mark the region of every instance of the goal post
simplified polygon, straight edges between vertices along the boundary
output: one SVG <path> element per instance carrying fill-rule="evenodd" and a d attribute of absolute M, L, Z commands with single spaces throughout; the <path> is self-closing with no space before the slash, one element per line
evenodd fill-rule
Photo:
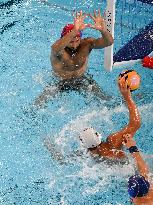
<path fill-rule="evenodd" d="M 108 31 L 112 34 L 113 38 L 115 33 L 115 40 L 116 44 L 109 46 L 104 49 L 104 67 L 107 71 L 111 71 L 114 66 L 132 65 L 138 62 L 141 62 L 144 57 L 149 55 L 153 50 L 153 23 L 152 19 L 153 7 L 153 0 L 107 0 L 106 11 L 106 26 Z M 115 23 L 115 15 L 118 21 Z"/>
<path fill-rule="evenodd" d="M 107 4 L 106 9 L 105 17 L 107 30 L 110 32 L 114 39 L 114 32 L 115 16 L 115 6 L 116 0 L 107 0 Z M 113 45 L 110 46 L 105 48 L 104 51 L 104 68 L 108 71 L 112 71 L 113 63 Z"/>

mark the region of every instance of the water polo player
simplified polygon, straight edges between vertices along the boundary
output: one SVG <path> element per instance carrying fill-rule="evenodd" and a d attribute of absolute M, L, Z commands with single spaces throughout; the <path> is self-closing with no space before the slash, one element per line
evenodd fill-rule
<path fill-rule="evenodd" d="M 139 173 L 130 177 L 128 183 L 128 192 L 132 202 L 136 205 L 153 205 L 153 186 L 152 182 L 150 185 L 148 174 L 149 174 L 149 170 L 147 165 L 143 159 L 136 145 L 136 142 L 135 142 L 130 134 L 123 135 L 125 139 L 123 143 L 128 149 L 134 159 L 136 163 L 137 167 Z"/>
<path fill-rule="evenodd" d="M 133 137 L 138 129 L 140 128 L 140 117 L 139 112 L 135 103 L 132 98 L 130 90 L 130 88 L 127 84 L 126 80 L 123 81 L 123 78 L 121 82 L 120 80 L 118 83 L 120 91 L 127 105 L 127 107 L 129 111 L 129 121 L 127 125 L 122 129 L 119 131 L 108 136 L 106 142 L 102 141 L 102 136 L 96 132 L 93 128 L 86 128 L 80 135 L 80 140 L 81 140 L 84 147 L 85 147 L 93 154 L 110 158 L 121 158 L 125 157 L 125 153 L 122 150 L 124 138 L 124 135 L 128 133 L 129 134 Z"/>
<path fill-rule="evenodd" d="M 87 68 L 87 65 L 88 57 L 92 49 L 99 49 L 112 45 L 113 41 L 113 39 L 111 35 L 107 30 L 105 24 L 104 18 L 101 15 L 99 10 L 97 15 L 95 11 L 93 15 L 89 15 L 85 14 L 84 15 L 82 11 L 76 13 L 76 15 L 74 19 L 74 24 L 69 24 L 64 27 L 61 34 L 61 38 L 55 42 L 52 46 L 51 59 L 51 63 L 54 70 L 55 74 L 63 79 L 67 80 L 77 78 L 83 76 Z M 82 33 L 83 31 L 86 27 L 98 30 L 101 33 L 102 37 L 97 39 L 91 37 L 82 39 Z M 84 21 L 87 16 L 89 16 L 94 22 L 94 24 L 86 24 Z"/>
<path fill-rule="evenodd" d="M 62 30 L 61 34 L 60 39 L 55 42 L 51 47 L 51 54 L 50 58 L 52 67 L 55 75 L 58 82 L 58 90 L 62 91 L 65 90 L 72 90 L 72 89 L 77 91 L 81 89 L 86 92 L 90 92 L 99 98 L 105 99 L 105 96 L 101 89 L 92 78 L 91 75 L 85 73 L 87 69 L 88 58 L 90 53 L 93 49 L 100 49 L 104 48 L 113 44 L 113 38 L 109 31 L 107 31 L 104 18 L 101 15 L 99 10 L 97 14 L 95 10 L 93 15 L 89 14 L 85 14 L 81 11 L 76 13 L 73 24 L 67 24 Z M 96 39 L 92 37 L 82 38 L 82 33 L 86 27 L 100 31 L 101 37 Z M 58 91 L 51 93 L 53 92 L 48 89 L 48 87 L 38 99 L 36 104 L 40 104 L 44 101 L 47 101 L 50 96 L 54 96 Z M 86 24 L 84 21 L 87 16 L 93 20 L 94 24 Z M 90 89 L 87 88 L 90 87 Z"/>

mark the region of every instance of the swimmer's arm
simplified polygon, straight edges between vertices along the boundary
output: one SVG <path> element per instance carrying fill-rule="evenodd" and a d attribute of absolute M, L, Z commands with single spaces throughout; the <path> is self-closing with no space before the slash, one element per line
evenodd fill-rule
<path fill-rule="evenodd" d="M 140 122 L 140 116 L 137 107 L 132 98 L 131 95 L 130 90 L 129 93 L 125 94 L 123 94 L 123 96 L 126 102 L 129 112 L 129 123 L 123 128 L 119 131 L 110 135 L 107 139 L 107 144 L 108 142 L 109 146 L 119 149 L 122 147 L 122 143 L 124 140 L 124 136 L 125 134 L 129 134 L 133 137 L 136 132 L 140 127 L 141 123 Z"/>
<path fill-rule="evenodd" d="M 126 102 L 129 112 L 129 122 L 124 128 L 117 132 L 110 135 L 107 139 L 107 143 L 108 143 L 110 147 L 114 148 L 119 149 L 122 147 L 122 144 L 124 140 L 124 136 L 125 134 L 129 134 L 133 137 L 136 132 L 140 127 L 141 123 L 140 116 L 138 109 L 135 103 L 132 98 L 131 93 L 129 89 L 126 84 L 123 84 L 122 86 L 121 82 L 119 85 L 120 91 L 122 95 Z"/>
<path fill-rule="evenodd" d="M 55 42 L 51 47 L 52 51 L 54 54 L 55 55 L 57 55 L 64 50 L 64 49 L 77 34 L 78 32 L 79 31 L 74 28 L 73 30 L 66 35 L 64 36 L 60 39 Z"/>
<path fill-rule="evenodd" d="M 149 202 L 149 205 L 153 205 L 151 204 L 153 203 L 150 204 L 151 201 L 152 203 L 151 198 L 149 197 L 144 196 L 144 197 L 133 198 L 132 201 L 133 202 L 138 204 L 139 205 L 143 205 L 141 204 L 146 205 L 148 205 Z"/>
<path fill-rule="evenodd" d="M 127 84 L 125 82 L 124 84 L 120 83 L 119 85 L 120 91 L 126 103 L 129 113 L 129 122 L 127 126 L 121 130 L 122 135 L 123 134 L 128 134 L 126 133 L 134 135 L 136 131 L 140 128 L 141 124 L 141 121 L 139 112 L 137 107 L 134 101 L 133 101 L 131 93 L 129 88 L 127 88 Z"/>
<path fill-rule="evenodd" d="M 111 34 L 106 30 L 107 31 L 100 31 L 102 35 L 102 37 L 97 39 L 93 38 L 89 38 L 89 42 L 91 46 L 91 49 L 99 49 L 107 47 L 113 44 L 114 40 Z"/>
<path fill-rule="evenodd" d="M 148 167 L 140 153 L 136 145 L 136 143 L 134 139 L 133 139 L 131 135 L 127 134 L 126 133 L 125 138 L 123 144 L 125 146 L 129 149 L 129 151 L 134 159 L 138 169 L 139 173 L 147 179 L 149 171 Z"/>
<path fill-rule="evenodd" d="M 140 153 L 138 152 L 134 152 L 131 154 L 133 158 L 134 158 L 138 168 L 138 170 L 140 174 L 140 175 L 144 176 L 146 180 L 148 179 L 149 169 L 147 165 L 143 159 Z"/>
<path fill-rule="evenodd" d="M 99 8 L 98 12 L 94 11 L 94 15 L 90 14 L 89 13 L 89 17 L 93 20 L 94 24 L 88 24 L 88 27 L 95 29 L 101 32 L 102 37 L 97 39 L 94 39 L 93 42 L 93 47 L 94 49 L 98 49 L 106 47 L 112 45 L 114 41 L 112 36 L 110 32 L 107 30 L 106 26 L 105 21 L 101 14 L 100 10 Z"/>
<path fill-rule="evenodd" d="M 139 112 L 137 107 L 131 96 L 131 92 L 128 96 L 124 96 L 124 98 L 126 102 L 129 112 L 129 123 L 128 123 L 126 132 L 135 134 L 135 132 L 139 129 L 141 125 L 141 121 Z"/>
<path fill-rule="evenodd" d="M 129 90 L 127 93 L 122 93 L 123 96 L 126 102 L 129 112 L 129 122 L 124 128 L 119 131 L 115 133 L 114 133 L 107 138 L 107 143 L 109 143 L 109 146 L 114 147 L 118 149 L 122 148 L 121 147 L 121 145 L 124 140 L 124 136 L 125 134 L 129 134 L 133 137 L 136 132 L 140 127 L 141 123 L 140 119 L 140 115 L 136 105 L 133 100 L 131 96 L 131 94 Z"/>

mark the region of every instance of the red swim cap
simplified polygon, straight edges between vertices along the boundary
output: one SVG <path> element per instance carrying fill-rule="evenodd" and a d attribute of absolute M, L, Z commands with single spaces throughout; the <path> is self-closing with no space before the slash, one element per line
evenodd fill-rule
<path fill-rule="evenodd" d="M 153 67 L 153 57 L 150 56 L 146 56 L 142 61 L 144 67 L 147 67 L 152 69 Z"/>
<path fill-rule="evenodd" d="M 67 34 L 68 33 L 72 31 L 74 27 L 74 24 L 67 24 L 63 29 L 61 33 L 61 38 Z M 78 37 L 82 37 L 82 32 L 81 31 L 77 33 L 79 34 L 75 35 Z"/>

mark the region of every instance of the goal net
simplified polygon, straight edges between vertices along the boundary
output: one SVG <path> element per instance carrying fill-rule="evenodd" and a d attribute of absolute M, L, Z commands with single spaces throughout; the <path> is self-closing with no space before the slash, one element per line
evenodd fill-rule
<path fill-rule="evenodd" d="M 150 54 L 153 50 L 153 23 L 152 19 L 153 7 L 153 0 L 107 0 L 106 19 L 106 24 L 108 29 L 112 34 L 114 38 L 114 45 L 105 48 L 104 57 L 104 65 L 107 71 L 111 71 L 113 66 L 116 66 L 121 64 L 130 63 L 134 63 L 141 60 L 144 57 Z"/>

